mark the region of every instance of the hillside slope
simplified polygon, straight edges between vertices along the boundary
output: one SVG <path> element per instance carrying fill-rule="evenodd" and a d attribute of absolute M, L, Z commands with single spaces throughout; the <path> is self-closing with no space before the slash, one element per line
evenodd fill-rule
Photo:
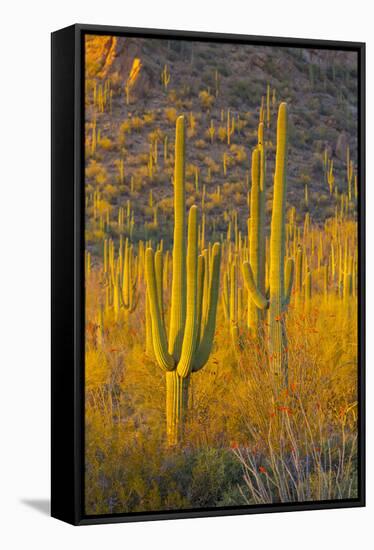
<path fill-rule="evenodd" d="M 176 115 L 184 113 L 188 119 L 187 172 L 189 204 L 203 202 L 211 220 L 206 230 L 217 233 L 227 231 L 229 212 L 236 209 L 240 227 L 244 232 L 248 215 L 247 194 L 250 188 L 250 163 L 251 151 L 255 144 L 262 97 L 267 119 L 267 93 L 269 93 L 269 126 L 266 131 L 268 204 L 270 205 L 275 148 L 276 112 L 279 101 L 288 101 L 290 117 L 290 132 L 288 166 L 288 204 L 295 207 L 300 222 L 308 210 L 315 222 L 322 222 L 334 214 L 341 193 L 347 193 L 347 149 L 355 168 L 357 157 L 357 61 L 355 52 L 345 52 L 231 44 L 107 37 L 88 37 L 86 49 L 86 189 L 89 196 L 96 191 L 100 193 L 102 215 L 117 220 L 119 206 L 126 206 L 128 199 L 133 217 L 135 239 L 152 237 L 152 227 L 157 223 L 163 237 L 169 240 L 168 224 L 172 215 L 173 140 Z M 326 161 L 333 160 L 334 196 L 330 196 L 326 168 Z M 228 143 L 227 132 L 228 124 L 233 131 Z"/>

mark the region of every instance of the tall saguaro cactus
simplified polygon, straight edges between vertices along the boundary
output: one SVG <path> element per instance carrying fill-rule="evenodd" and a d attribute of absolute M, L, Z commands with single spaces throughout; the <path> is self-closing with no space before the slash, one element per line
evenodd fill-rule
<path fill-rule="evenodd" d="M 258 144 L 252 153 L 252 178 L 249 229 L 249 240 L 250 256 L 249 260 L 256 285 L 260 292 L 265 294 L 265 249 L 266 245 L 265 234 L 265 200 L 266 196 L 265 181 L 265 158 L 264 135 L 264 125 L 260 122 L 258 130 Z M 249 296 L 248 303 L 248 327 L 254 336 L 261 336 L 261 322 L 263 318 L 262 312 Z"/>
<path fill-rule="evenodd" d="M 256 283 L 250 262 L 243 262 L 243 275 L 248 291 L 257 307 L 264 310 L 268 309 L 269 339 L 269 361 L 273 375 L 284 385 L 288 386 L 288 363 L 287 338 L 284 318 L 284 314 L 287 309 L 290 299 L 293 282 L 294 268 L 293 260 L 289 259 L 285 267 L 286 219 L 286 198 L 287 180 L 286 176 L 287 156 L 287 103 L 281 103 L 279 108 L 277 126 L 277 143 L 272 216 L 271 226 L 270 247 L 269 298 L 263 293 Z"/>
<path fill-rule="evenodd" d="M 174 183 L 174 223 L 173 266 L 169 338 L 167 335 L 162 312 L 162 277 L 157 278 L 156 267 L 156 260 L 152 247 L 146 250 L 146 274 L 152 330 L 153 350 L 157 362 L 166 374 L 166 404 L 167 438 L 169 445 L 176 445 L 181 439 L 188 401 L 188 387 L 191 374 L 203 368 L 209 358 L 214 337 L 219 286 L 221 248 L 219 243 L 214 243 L 208 269 L 207 262 L 207 254 L 198 255 L 198 230 L 197 209 L 195 205 L 191 206 L 188 218 L 188 239 L 186 240 L 185 186 L 185 119 L 181 115 L 177 120 L 176 127 Z M 202 311 L 205 304 L 204 317 Z"/>

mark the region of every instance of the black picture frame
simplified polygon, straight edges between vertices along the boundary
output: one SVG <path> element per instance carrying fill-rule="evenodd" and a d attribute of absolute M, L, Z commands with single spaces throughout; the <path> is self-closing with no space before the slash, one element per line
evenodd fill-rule
<path fill-rule="evenodd" d="M 52 239 L 52 386 L 51 516 L 75 525 L 232 515 L 354 507 L 365 506 L 365 47 L 364 43 L 292 38 L 284 38 L 148 29 L 76 24 L 52 33 Z M 357 499 L 283 504 L 174 511 L 86 516 L 83 509 L 84 477 L 84 202 L 84 155 L 83 132 L 84 128 L 83 41 L 86 33 L 157 38 L 207 41 L 355 51 L 358 55 L 359 79 L 358 88 L 359 98 L 358 137 L 359 164 L 358 173 L 359 195 L 358 214 L 359 272 L 358 307 L 359 360 L 358 369 L 359 409 L 358 423 L 359 437 L 359 495 Z"/>

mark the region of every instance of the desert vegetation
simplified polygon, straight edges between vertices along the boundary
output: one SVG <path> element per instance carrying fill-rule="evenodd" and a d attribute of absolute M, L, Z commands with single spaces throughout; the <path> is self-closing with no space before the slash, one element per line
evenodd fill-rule
<path fill-rule="evenodd" d="M 354 53 L 96 36 L 86 37 L 85 241 L 86 327 L 85 381 L 85 505 L 87 514 L 120 513 L 351 498 L 357 497 L 357 308 L 358 274 L 357 212 L 357 69 Z"/>

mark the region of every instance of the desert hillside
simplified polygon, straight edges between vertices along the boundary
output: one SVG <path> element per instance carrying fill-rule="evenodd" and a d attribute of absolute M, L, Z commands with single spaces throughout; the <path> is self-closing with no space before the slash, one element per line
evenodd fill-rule
<path fill-rule="evenodd" d="M 116 217 L 120 206 L 126 208 L 129 199 L 134 222 L 133 239 L 153 238 L 155 218 L 166 242 L 170 240 L 169 225 L 172 220 L 172 181 L 175 120 L 180 113 L 187 116 L 187 179 L 190 204 L 204 202 L 210 221 L 206 231 L 219 234 L 227 231 L 230 210 L 237 210 L 240 228 L 244 231 L 248 214 L 247 195 L 250 189 L 250 154 L 257 141 L 257 129 L 262 101 L 266 120 L 267 164 L 267 207 L 271 205 L 275 147 L 276 112 L 279 101 L 287 101 L 289 109 L 288 205 L 296 207 L 299 222 L 309 210 L 313 222 L 319 223 L 334 215 L 342 193 L 347 193 L 347 162 L 352 164 L 355 172 L 357 156 L 357 53 L 229 44 L 108 37 L 89 37 L 87 42 L 86 85 L 86 137 L 87 155 L 86 188 L 89 193 L 100 192 L 102 216 Z M 331 196 L 328 178 L 331 161 L 334 182 Z"/>

